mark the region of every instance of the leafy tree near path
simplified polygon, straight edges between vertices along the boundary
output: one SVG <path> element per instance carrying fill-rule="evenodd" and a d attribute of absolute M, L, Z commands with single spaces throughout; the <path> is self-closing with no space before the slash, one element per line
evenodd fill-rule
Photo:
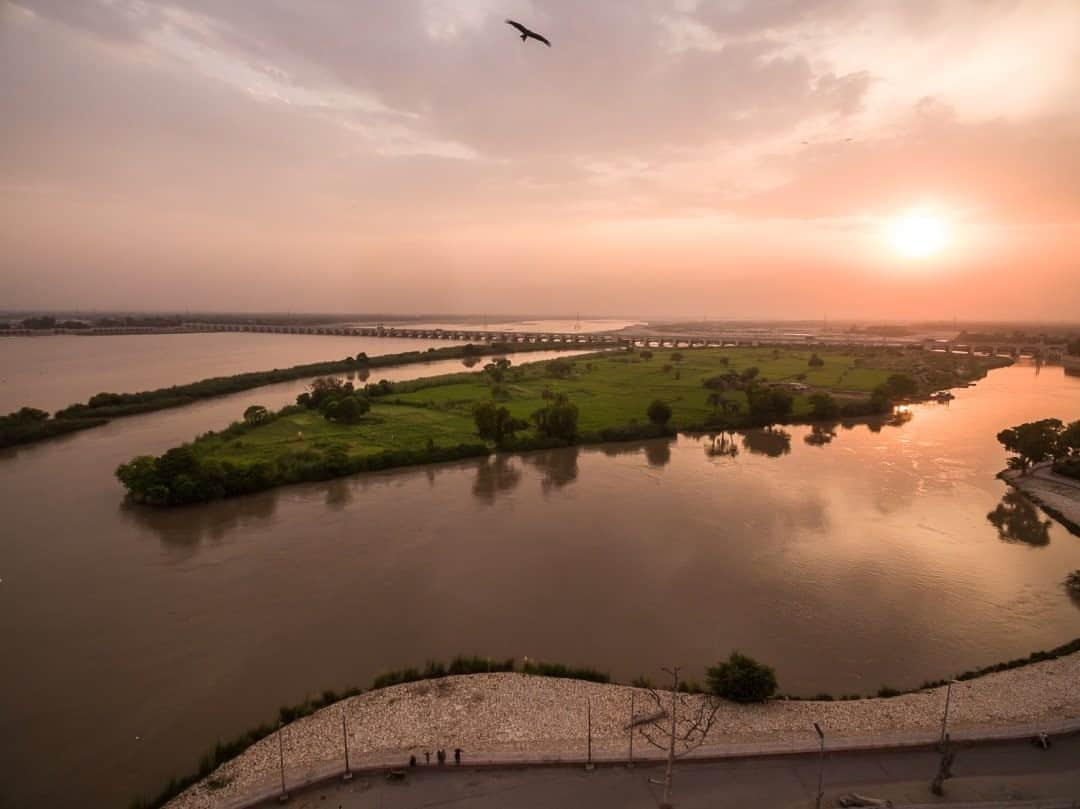
<path fill-rule="evenodd" d="M 1060 419 L 1050 418 L 1023 424 L 1000 431 L 996 436 L 998 441 L 1009 451 L 1015 453 L 1015 457 L 1010 458 L 1008 462 L 1010 468 L 1018 469 L 1024 474 L 1034 464 L 1054 458 L 1060 449 L 1060 438 L 1064 431 L 1064 426 Z"/>

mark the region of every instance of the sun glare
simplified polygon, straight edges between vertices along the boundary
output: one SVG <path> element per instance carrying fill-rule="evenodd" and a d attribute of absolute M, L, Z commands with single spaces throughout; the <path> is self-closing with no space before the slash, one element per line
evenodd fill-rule
<path fill-rule="evenodd" d="M 946 226 L 941 218 L 924 212 L 911 212 L 891 222 L 888 229 L 889 239 L 893 247 L 900 255 L 910 258 L 926 258 L 940 251 L 946 243 Z"/>

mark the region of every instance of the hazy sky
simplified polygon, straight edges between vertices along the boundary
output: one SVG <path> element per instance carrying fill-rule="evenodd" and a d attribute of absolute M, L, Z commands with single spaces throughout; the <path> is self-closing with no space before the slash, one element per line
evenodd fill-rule
<path fill-rule="evenodd" d="M 1080 319 L 1080 1 L 1059 0 L 365 0 L 0 0 L 0 308 L 30 307 L 629 314 L 729 317 L 952 317 Z M 554 48 L 519 41 L 503 19 L 514 17 L 549 36 Z"/>

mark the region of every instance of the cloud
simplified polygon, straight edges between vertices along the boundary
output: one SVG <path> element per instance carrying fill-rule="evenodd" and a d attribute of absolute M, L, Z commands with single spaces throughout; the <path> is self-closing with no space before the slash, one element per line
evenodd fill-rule
<path fill-rule="evenodd" d="M 1000 255 L 1014 255 L 1039 228 L 1053 227 L 1057 243 L 1037 247 L 1046 279 L 1076 266 L 1080 117 L 1080 6 L 1057 0 L 923 0 L 887 5 L 868 0 L 589 0 L 351 0 L 17 0 L 0 27 L 0 113 L 5 121 L 0 158 L 0 191 L 18 195 L 23 232 L 0 222 L 0 237 L 17 237 L 20 289 L 38 289 L 28 278 L 45 265 L 63 288 L 60 244 L 79 238 L 88 267 L 152 265 L 158 250 L 172 250 L 208 288 L 251 263 L 324 268 L 347 288 L 348 268 L 380 262 L 410 269 L 380 283 L 383 309 L 416 302 L 406 279 L 437 278 L 441 295 L 459 282 L 462 298 L 491 311 L 500 268 L 517 263 L 560 276 L 584 300 L 608 301 L 604 286 L 622 270 L 621 305 L 655 301 L 663 284 L 625 277 L 663 264 L 687 269 L 686 290 L 756 273 L 790 282 L 796 263 L 839 278 L 873 249 L 843 240 L 906 206 L 931 200 L 1011 246 Z M 520 43 L 503 19 L 520 18 L 552 38 L 553 49 Z M 1058 296 L 1061 307 L 1077 302 L 1077 283 Z M 956 256 L 957 266 L 974 267 L 983 252 Z M 367 291 L 371 276 L 357 272 L 354 289 Z M 540 283 L 529 294 L 562 298 Z M 91 217 L 99 231 L 64 218 Z M 751 300 L 767 307 L 767 286 Z"/>

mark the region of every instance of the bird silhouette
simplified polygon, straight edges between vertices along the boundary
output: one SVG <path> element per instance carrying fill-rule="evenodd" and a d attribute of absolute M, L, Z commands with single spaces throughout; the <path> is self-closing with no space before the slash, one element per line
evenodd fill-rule
<path fill-rule="evenodd" d="M 523 25 L 507 18 L 506 23 L 517 29 L 520 33 L 520 37 L 523 42 L 530 38 L 536 39 L 551 48 L 551 42 L 543 36 L 532 31 Z"/>

